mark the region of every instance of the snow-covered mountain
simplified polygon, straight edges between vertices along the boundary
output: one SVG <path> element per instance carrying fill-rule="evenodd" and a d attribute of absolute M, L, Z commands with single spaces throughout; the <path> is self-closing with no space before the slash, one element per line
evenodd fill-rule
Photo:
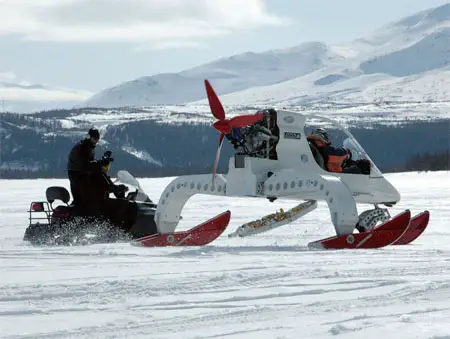
<path fill-rule="evenodd" d="M 318 69 L 331 62 L 343 59 L 341 55 L 330 50 L 325 44 L 317 42 L 309 42 L 292 48 L 280 50 L 273 50 L 262 53 L 255 53 L 251 52 L 220 59 L 216 61 L 178 73 L 160 74 L 136 79 L 105 90 L 89 98 L 85 104 L 89 106 L 108 107 L 133 106 L 146 106 L 156 104 L 177 104 L 202 99 L 205 95 L 203 81 L 206 77 L 214 82 L 215 90 L 221 94 L 234 92 L 256 86 L 268 85 L 287 80 L 306 74 Z"/>
<path fill-rule="evenodd" d="M 367 37 L 359 39 L 345 45 L 330 47 L 331 50 L 336 49 L 346 51 L 347 55 L 345 59 L 331 62 L 322 68 L 300 77 L 274 85 L 254 87 L 243 91 L 221 96 L 224 103 L 229 105 L 244 104 L 296 105 L 307 102 L 337 102 L 355 103 L 385 101 L 439 101 L 448 100 L 450 88 L 450 3 L 414 15 L 384 26 Z M 203 100 L 195 104 L 207 102 Z"/>
<path fill-rule="evenodd" d="M 208 78 L 223 99 L 225 104 L 300 104 L 306 102 L 338 101 L 345 102 L 370 102 L 382 100 L 407 101 L 443 100 L 448 98 L 450 55 L 450 3 L 442 6 L 430 9 L 388 24 L 380 28 L 368 36 L 337 46 L 331 46 L 318 42 L 305 43 L 292 48 L 256 53 L 250 52 L 221 59 L 180 73 L 162 74 L 136 79 L 105 90 L 94 95 L 84 103 L 89 106 L 109 107 L 132 106 L 146 106 L 154 104 L 206 103 L 203 83 L 203 79 Z"/>

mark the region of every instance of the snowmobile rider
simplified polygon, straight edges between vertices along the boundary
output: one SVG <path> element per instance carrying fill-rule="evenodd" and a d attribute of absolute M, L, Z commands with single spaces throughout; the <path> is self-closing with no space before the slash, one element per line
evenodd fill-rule
<path fill-rule="evenodd" d="M 110 163 L 109 164 L 102 166 L 102 173 L 93 172 L 93 178 L 95 183 L 94 187 L 96 204 L 99 205 L 103 216 L 109 219 L 109 221 L 120 229 L 125 231 L 129 231 L 135 222 L 138 211 L 137 204 L 133 201 L 125 199 L 125 194 L 128 190 L 128 187 L 122 184 L 118 185 L 115 185 L 108 174 Z M 110 159 L 111 163 L 114 159 L 111 156 L 111 152 L 107 151 L 102 158 Z M 117 199 L 112 199 L 108 196 L 113 193 Z"/>
<path fill-rule="evenodd" d="M 125 185 L 121 184 L 119 185 L 115 185 L 110 178 L 108 174 L 111 162 L 115 159 L 111 157 L 112 153 L 111 151 L 106 151 L 99 162 L 101 166 L 101 171 L 95 171 L 91 173 L 90 177 L 94 194 L 93 198 L 97 201 L 97 205 L 101 205 L 104 199 L 108 199 L 111 192 L 119 199 L 125 198 L 125 194 L 128 189 Z"/>
<path fill-rule="evenodd" d="M 345 148 L 340 148 L 332 146 L 327 131 L 323 128 L 313 128 L 311 134 L 306 137 L 312 149 L 313 155 L 318 156 L 314 153 L 319 152 L 323 160 L 323 168 L 329 172 L 361 174 L 370 174 L 370 161 L 363 159 L 364 160 L 353 161 L 351 151 Z"/>
<path fill-rule="evenodd" d="M 102 170 L 102 166 L 107 166 L 112 160 L 104 157 L 102 160 L 95 160 L 94 155 L 95 148 L 100 138 L 100 134 L 97 129 L 91 128 L 88 132 L 86 138 L 78 142 L 71 150 L 68 156 L 67 170 L 70 183 L 70 187 L 73 198 L 73 202 L 76 206 L 79 214 L 86 216 L 99 216 L 101 211 L 101 206 L 98 205 L 98 201 L 95 197 L 96 185 L 94 174 L 101 174 Z"/>

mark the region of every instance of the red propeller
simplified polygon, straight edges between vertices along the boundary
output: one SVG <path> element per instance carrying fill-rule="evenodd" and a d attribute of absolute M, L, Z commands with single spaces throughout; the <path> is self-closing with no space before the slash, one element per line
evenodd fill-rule
<path fill-rule="evenodd" d="M 205 84 L 208 100 L 212 115 L 218 120 L 212 126 L 221 133 L 219 140 L 219 146 L 216 154 L 216 158 L 214 163 L 212 175 L 212 181 L 214 184 L 214 179 L 216 172 L 220 156 L 221 149 L 225 135 L 231 132 L 233 128 L 241 128 L 246 126 L 251 125 L 263 119 L 264 115 L 261 113 L 251 115 L 247 115 L 237 116 L 230 119 L 225 119 L 225 111 L 219 99 L 214 90 L 210 84 L 208 80 L 205 80 Z"/>

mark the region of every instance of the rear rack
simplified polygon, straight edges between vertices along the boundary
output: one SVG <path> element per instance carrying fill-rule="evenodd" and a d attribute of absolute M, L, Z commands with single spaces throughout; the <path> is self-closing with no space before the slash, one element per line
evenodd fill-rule
<path fill-rule="evenodd" d="M 49 203 L 46 201 L 33 201 L 35 202 L 31 202 L 29 210 L 28 209 L 29 215 L 29 223 L 30 225 L 34 223 L 41 223 L 38 221 L 42 220 L 46 220 L 47 224 L 51 222 L 51 218 L 52 210 L 50 207 Z M 37 216 L 34 214 L 38 214 Z M 45 216 L 43 215 L 41 214 L 45 214 Z"/>

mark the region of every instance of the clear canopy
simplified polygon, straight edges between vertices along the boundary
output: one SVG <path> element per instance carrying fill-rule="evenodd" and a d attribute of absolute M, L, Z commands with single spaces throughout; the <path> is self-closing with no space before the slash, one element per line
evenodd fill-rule
<path fill-rule="evenodd" d="M 313 127 L 322 127 L 328 130 L 330 135 L 332 144 L 336 147 L 344 147 L 349 149 L 352 153 L 352 160 L 356 160 L 367 159 L 372 163 L 372 167 L 370 176 L 375 177 L 382 176 L 382 172 L 378 168 L 368 154 L 354 136 L 343 125 L 336 121 L 316 114 L 306 115 L 305 132 L 308 134 Z"/>

